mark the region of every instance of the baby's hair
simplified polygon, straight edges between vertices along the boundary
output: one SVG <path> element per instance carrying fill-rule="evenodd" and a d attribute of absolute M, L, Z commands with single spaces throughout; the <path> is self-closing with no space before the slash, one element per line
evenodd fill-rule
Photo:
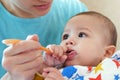
<path fill-rule="evenodd" d="M 86 12 L 78 13 L 77 15 L 73 16 L 73 17 L 81 15 L 89 15 L 97 18 L 98 19 L 103 20 L 99 23 L 101 23 L 105 26 L 104 29 L 106 26 L 106 31 L 108 31 L 109 35 L 108 33 L 107 37 L 108 35 L 110 40 L 108 41 L 109 45 L 115 45 L 116 47 L 117 41 L 117 31 L 115 26 L 111 20 L 107 17 L 100 13 L 93 11 L 88 11 Z M 103 22 L 102 23 L 102 21 L 103 21 Z"/>

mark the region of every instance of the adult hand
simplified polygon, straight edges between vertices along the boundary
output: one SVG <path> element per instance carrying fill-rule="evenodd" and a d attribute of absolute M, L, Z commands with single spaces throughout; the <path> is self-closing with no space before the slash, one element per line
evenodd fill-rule
<path fill-rule="evenodd" d="M 38 41 L 39 41 L 39 39 L 37 35 L 31 35 L 33 36 L 28 36 L 27 39 L 20 42 L 14 45 L 10 46 L 5 49 L 3 53 L 2 66 L 7 70 L 10 75 L 10 76 L 12 79 L 13 80 L 33 80 L 34 76 L 34 74 L 40 70 L 41 68 L 41 64 L 43 64 L 43 58 L 40 50 L 38 50 L 38 49 L 40 45 Z"/>

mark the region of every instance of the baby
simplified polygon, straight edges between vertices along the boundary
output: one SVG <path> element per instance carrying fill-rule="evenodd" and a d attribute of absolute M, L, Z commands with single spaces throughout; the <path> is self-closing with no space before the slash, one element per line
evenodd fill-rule
<path fill-rule="evenodd" d="M 46 55 L 46 64 L 48 64 L 50 66 L 54 66 L 63 64 L 63 69 L 59 69 L 61 70 L 52 67 L 46 68 L 43 70 L 43 74 L 42 74 L 45 78 L 47 80 L 71 80 L 119 80 L 120 78 L 120 63 L 116 60 L 111 59 L 110 57 L 112 56 L 116 49 L 117 34 L 116 29 L 114 25 L 111 21 L 110 19 L 109 19 L 105 16 L 97 12 L 91 11 L 87 11 L 89 12 L 85 12 L 78 14 L 70 19 L 67 24 L 63 33 L 62 40 L 60 45 L 50 45 L 47 47 L 51 50 L 52 54 L 53 55 Z"/>
<path fill-rule="evenodd" d="M 19 44 L 12 46 L 18 48 L 14 48 L 19 50 L 18 51 L 22 48 L 21 47 L 17 47 L 19 45 L 19 46 L 23 43 L 25 43 L 21 46 L 25 45 L 25 48 L 28 44 L 30 45 L 36 45 L 36 47 L 35 48 L 32 46 L 29 47 L 30 49 L 26 54 L 26 55 L 30 55 L 30 53 L 36 54 L 36 56 L 40 56 L 40 60 L 39 58 L 36 62 L 37 66 L 38 64 L 37 68 L 42 74 L 45 80 L 119 80 L 120 78 L 120 63 L 116 60 L 111 58 L 116 49 L 117 33 L 116 29 L 112 21 L 105 16 L 97 12 L 91 11 L 86 12 L 80 13 L 72 17 L 68 22 L 64 30 L 61 43 L 60 45 L 48 45 L 47 48 L 49 48 L 50 52 L 50 54 L 43 55 L 45 56 L 44 61 L 41 54 L 37 55 L 34 50 L 38 49 L 37 50 L 39 53 L 38 47 L 41 46 L 37 41 L 38 41 L 38 37 L 34 36 L 33 35 L 31 39 L 30 37 L 24 41 L 19 43 Z M 38 80 L 38 78 L 40 76 L 34 78 L 34 80 Z M 22 67 L 27 69 L 28 66 L 27 66 Z M 32 47 L 35 49 L 32 49 L 30 48 Z M 31 57 L 33 56 L 28 56 Z M 31 58 L 26 58 L 29 59 Z M 13 70 L 14 72 L 14 67 Z M 39 67 L 40 65 L 40 69 Z"/>

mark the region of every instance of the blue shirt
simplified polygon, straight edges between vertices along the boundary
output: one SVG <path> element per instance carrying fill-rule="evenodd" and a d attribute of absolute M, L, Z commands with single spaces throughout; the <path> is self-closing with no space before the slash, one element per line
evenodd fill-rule
<path fill-rule="evenodd" d="M 38 35 L 40 39 L 40 43 L 44 46 L 48 45 L 49 44 L 59 44 L 61 39 L 61 37 L 64 27 L 66 23 L 70 18 L 71 17 L 76 14 L 80 12 L 88 11 L 85 5 L 78 0 L 53 0 L 53 2 L 52 6 L 50 10 L 46 15 L 38 17 L 39 18 L 23 18 L 17 17 L 13 15 L 6 10 L 0 2 L 0 63 L 1 64 L 3 53 L 3 51 L 6 47 L 1 41 L 5 39 L 9 39 L 13 38 L 20 39 L 24 39 L 29 35 L 34 34 L 38 34 Z M 0 66 L 0 77 L 2 77 L 5 72 L 1 65 Z"/>

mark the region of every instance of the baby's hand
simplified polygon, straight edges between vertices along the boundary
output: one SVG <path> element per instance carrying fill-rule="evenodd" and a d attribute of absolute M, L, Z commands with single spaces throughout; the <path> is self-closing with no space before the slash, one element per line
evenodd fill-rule
<path fill-rule="evenodd" d="M 51 55 L 47 54 L 45 54 L 45 63 L 50 66 L 54 66 L 58 68 L 62 67 L 63 64 L 67 58 L 68 57 L 64 54 L 66 50 L 66 49 L 59 45 L 49 45 L 48 44 L 47 49 L 48 47 L 51 52 Z"/>
<path fill-rule="evenodd" d="M 43 71 L 42 75 L 45 79 L 46 80 L 64 80 L 64 78 L 59 70 L 55 68 L 52 68 L 48 67 L 50 68 L 45 68 Z"/>

